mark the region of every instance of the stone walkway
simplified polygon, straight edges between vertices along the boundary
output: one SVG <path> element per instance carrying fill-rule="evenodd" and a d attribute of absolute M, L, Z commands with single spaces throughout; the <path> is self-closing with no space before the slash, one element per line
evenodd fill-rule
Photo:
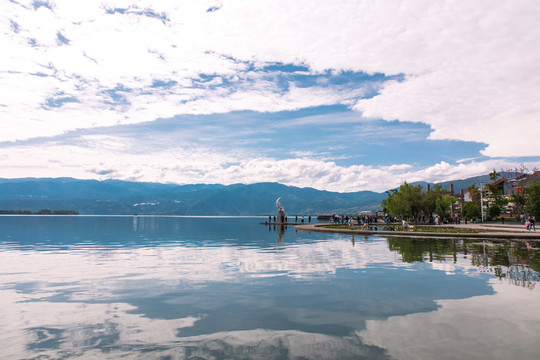
<path fill-rule="evenodd" d="M 479 233 L 457 233 L 450 232 L 446 233 L 434 232 L 393 231 L 377 231 L 354 229 L 331 229 L 323 227 L 331 224 L 328 223 L 324 224 L 310 224 L 296 225 L 295 230 L 319 232 L 348 234 L 355 235 L 375 235 L 394 236 L 433 237 L 454 237 L 469 238 L 492 239 L 510 239 L 533 240 L 540 240 L 540 229 L 537 231 L 527 231 L 525 225 L 519 224 L 481 223 L 457 224 L 452 224 L 440 225 L 441 228 L 449 228 L 479 230 L 483 232 Z"/>

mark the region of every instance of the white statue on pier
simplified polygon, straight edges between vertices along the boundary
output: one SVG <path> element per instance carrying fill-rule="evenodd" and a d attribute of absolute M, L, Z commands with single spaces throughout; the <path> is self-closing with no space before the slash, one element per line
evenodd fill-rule
<path fill-rule="evenodd" d="M 284 212 L 284 209 L 282 205 L 279 201 L 281 198 L 280 196 L 276 201 L 276 208 L 280 211 Z"/>
<path fill-rule="evenodd" d="M 285 215 L 284 208 L 279 201 L 281 198 L 280 196 L 276 201 L 276 207 L 278 210 L 276 221 L 279 224 L 283 224 L 286 222 L 285 219 Z"/>

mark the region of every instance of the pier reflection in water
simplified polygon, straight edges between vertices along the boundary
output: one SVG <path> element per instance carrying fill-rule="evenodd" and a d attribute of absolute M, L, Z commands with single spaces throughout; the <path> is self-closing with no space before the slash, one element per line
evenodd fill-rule
<path fill-rule="evenodd" d="M 0 311 L 2 356 L 7 359 L 32 358 L 160 358 L 183 359 L 199 358 L 332 359 L 402 359 L 509 358 L 532 359 L 539 357 L 540 294 L 537 285 L 540 260 L 535 244 L 460 240 L 370 237 L 298 232 L 292 227 L 261 226 L 255 218 L 140 217 L 0 217 Z"/>

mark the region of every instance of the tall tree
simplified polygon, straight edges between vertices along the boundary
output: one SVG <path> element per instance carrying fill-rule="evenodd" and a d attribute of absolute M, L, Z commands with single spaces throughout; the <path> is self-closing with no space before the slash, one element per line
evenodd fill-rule
<path fill-rule="evenodd" d="M 436 208 L 438 213 L 441 217 L 443 219 L 445 219 L 450 210 L 451 205 L 457 200 L 452 196 L 450 195 L 442 195 L 437 198 Z"/>
<path fill-rule="evenodd" d="M 512 203 L 513 210 L 516 215 L 520 215 L 523 214 L 525 205 L 527 200 L 523 190 L 519 190 L 521 191 L 515 191 L 511 194 L 510 199 Z"/>
<path fill-rule="evenodd" d="M 396 216 L 404 217 L 412 217 L 416 218 L 423 213 L 423 200 L 424 196 L 422 192 L 422 186 L 420 185 L 414 186 L 406 182 L 397 189 L 387 192 L 389 197 L 381 202 L 383 208 L 386 212 Z"/>
<path fill-rule="evenodd" d="M 468 201 L 464 204 L 463 209 L 463 216 L 467 217 L 468 218 L 480 218 L 481 215 L 480 206 L 478 203 L 472 201 Z"/>
<path fill-rule="evenodd" d="M 427 191 L 424 195 L 424 205 L 423 203 L 424 214 L 430 218 L 434 215 L 433 214 L 437 211 L 437 200 L 441 195 L 441 193 L 443 190 L 441 185 L 437 184 L 438 185 L 434 185 L 430 191 Z"/>
<path fill-rule="evenodd" d="M 488 191 L 488 213 L 491 218 L 495 217 L 500 215 L 502 207 L 504 207 L 508 202 L 508 200 L 504 198 L 504 182 L 498 182 L 500 175 L 495 169 L 489 175 L 491 182 L 485 185 Z"/>
<path fill-rule="evenodd" d="M 538 220 L 540 217 L 540 181 L 531 184 L 527 186 L 527 191 L 528 199 L 525 208 L 525 210 L 534 216 Z"/>
<path fill-rule="evenodd" d="M 430 218 L 436 211 L 443 219 L 449 214 L 451 205 L 455 200 L 454 196 L 447 195 L 441 185 L 435 185 L 431 190 L 424 193 L 421 185 L 414 186 L 405 182 L 397 189 L 391 190 L 388 194 L 388 198 L 383 200 L 381 204 L 385 212 L 405 218 L 412 217 L 417 221 L 422 214 Z"/>

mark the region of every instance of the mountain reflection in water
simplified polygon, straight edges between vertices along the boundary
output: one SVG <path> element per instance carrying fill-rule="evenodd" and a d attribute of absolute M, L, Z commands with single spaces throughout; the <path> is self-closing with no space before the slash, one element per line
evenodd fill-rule
<path fill-rule="evenodd" d="M 537 340 L 540 320 L 538 278 L 540 259 L 535 244 L 438 239 L 367 237 L 297 232 L 291 227 L 277 228 L 259 225 L 259 218 L 123 217 L 11 217 L 0 217 L 0 342 L 3 346 L 2 359 L 55 358 L 246 359 L 400 359 L 509 358 L 532 359 L 540 356 L 540 345 Z"/>

